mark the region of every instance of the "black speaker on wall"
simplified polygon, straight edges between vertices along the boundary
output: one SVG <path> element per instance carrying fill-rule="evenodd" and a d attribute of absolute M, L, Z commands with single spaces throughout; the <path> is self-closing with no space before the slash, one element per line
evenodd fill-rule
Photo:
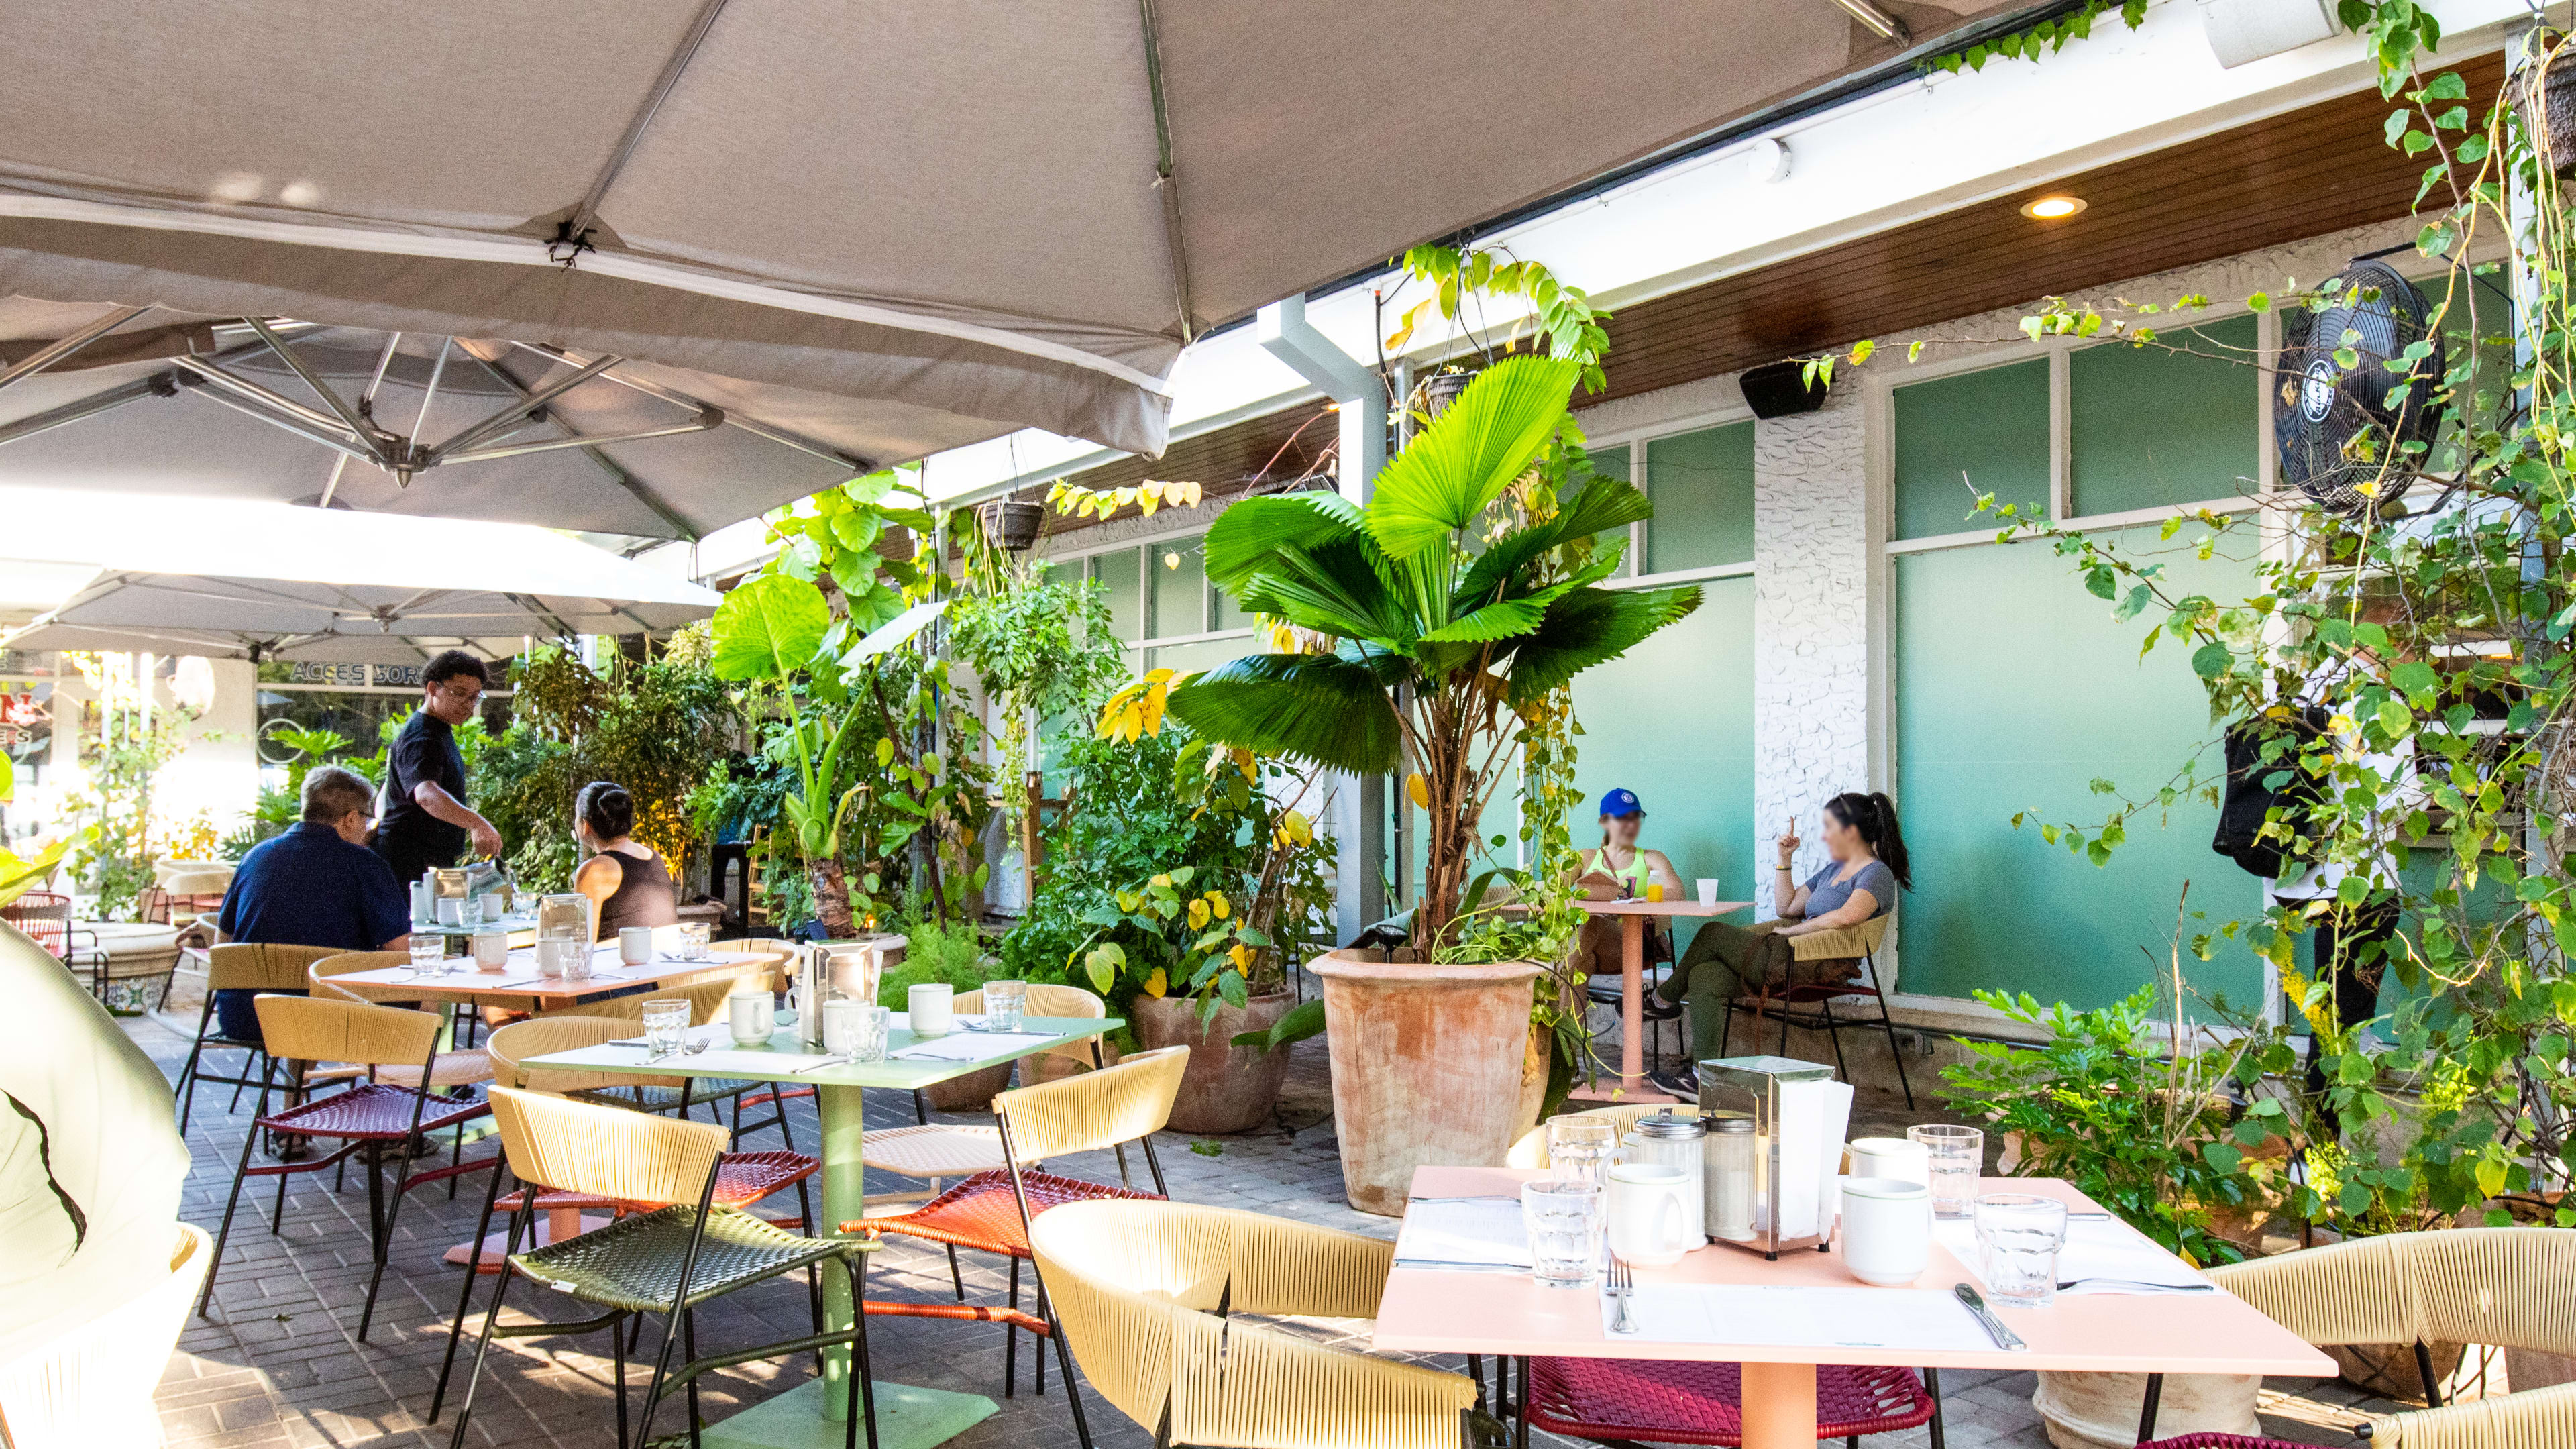
<path fill-rule="evenodd" d="M 1828 394 L 1828 386 L 1821 378 L 1810 384 L 1804 375 L 1805 361 L 1790 359 L 1749 369 L 1741 375 L 1740 386 L 1744 399 L 1758 419 L 1773 419 L 1815 411 L 1822 406 Z"/>

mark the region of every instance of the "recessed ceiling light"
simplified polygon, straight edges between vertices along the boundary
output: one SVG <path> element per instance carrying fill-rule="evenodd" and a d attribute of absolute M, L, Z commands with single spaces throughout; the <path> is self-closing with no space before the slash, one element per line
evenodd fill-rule
<path fill-rule="evenodd" d="M 2065 195 L 2049 195 L 2027 202 L 2019 208 L 2022 215 L 2038 220 L 2062 220 L 2085 210 L 2087 204 L 2082 198 Z"/>

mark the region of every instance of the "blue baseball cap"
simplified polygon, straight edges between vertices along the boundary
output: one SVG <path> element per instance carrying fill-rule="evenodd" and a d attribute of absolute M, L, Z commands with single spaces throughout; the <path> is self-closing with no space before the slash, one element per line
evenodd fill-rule
<path fill-rule="evenodd" d="M 1625 788 L 1613 788 L 1602 799 L 1599 813 L 1604 818 L 1621 818 L 1644 815 L 1641 803 L 1635 793 Z"/>

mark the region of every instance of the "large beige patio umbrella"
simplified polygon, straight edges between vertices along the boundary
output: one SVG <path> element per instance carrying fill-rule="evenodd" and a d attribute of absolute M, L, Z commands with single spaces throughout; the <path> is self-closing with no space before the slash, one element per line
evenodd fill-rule
<path fill-rule="evenodd" d="M 0 0 L 12 61 L 0 97 L 0 297 L 168 309 L 182 320 L 260 316 L 439 337 L 504 338 L 863 404 L 834 445 L 881 463 L 1029 425 L 1153 455 L 1164 440 L 1163 378 L 1196 333 L 1648 155 L 2007 8 L 1982 0 L 1789 0 L 1773 6 L 1634 4 L 1187 0 L 457 0 L 443 4 L 291 0 Z"/>

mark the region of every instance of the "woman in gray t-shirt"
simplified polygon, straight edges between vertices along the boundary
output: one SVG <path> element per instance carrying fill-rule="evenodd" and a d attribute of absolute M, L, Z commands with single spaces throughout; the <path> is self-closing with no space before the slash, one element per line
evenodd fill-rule
<path fill-rule="evenodd" d="M 1790 941 L 1797 936 L 1855 926 L 1891 911 L 1899 888 L 1910 889 L 1910 872 L 1893 803 L 1886 794 L 1844 792 L 1824 805 L 1821 834 L 1831 859 L 1801 885 L 1791 874 L 1791 861 L 1801 843 L 1793 823 L 1779 838 L 1773 891 L 1780 904 L 1780 918 L 1744 928 L 1711 921 L 1699 930 L 1683 959 L 1657 990 L 1669 1002 L 1689 1001 L 1695 1062 L 1716 1056 L 1732 1001 L 1797 985 L 1833 984 L 1856 979 L 1856 966 L 1843 961 L 1796 961 Z"/>

